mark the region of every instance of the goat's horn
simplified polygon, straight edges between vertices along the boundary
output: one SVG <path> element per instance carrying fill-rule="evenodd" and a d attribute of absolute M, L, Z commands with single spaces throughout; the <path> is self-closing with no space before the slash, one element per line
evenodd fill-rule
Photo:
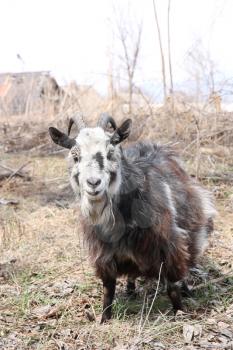
<path fill-rule="evenodd" d="M 115 121 L 112 117 L 107 114 L 109 113 L 102 113 L 100 116 L 99 120 L 97 124 L 98 126 L 104 128 L 102 129 L 106 130 L 108 125 L 109 123 L 113 129 L 116 130 L 117 126 Z"/>
<path fill-rule="evenodd" d="M 70 118 L 68 126 L 68 135 L 70 135 L 70 132 L 73 124 L 75 124 L 78 128 L 80 130 L 85 127 L 86 127 L 85 122 L 83 118 L 83 115 L 81 114 L 78 114 L 74 115 L 74 116 Z"/>

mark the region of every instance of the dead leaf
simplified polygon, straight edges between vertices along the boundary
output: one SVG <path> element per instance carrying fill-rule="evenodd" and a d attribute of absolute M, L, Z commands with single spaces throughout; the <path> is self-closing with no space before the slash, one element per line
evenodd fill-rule
<path fill-rule="evenodd" d="M 15 258 L 11 259 L 11 260 L 4 263 L 0 263 L 0 277 L 4 279 L 7 279 L 12 271 L 13 267 L 13 266 L 16 262 L 17 260 Z"/>
<path fill-rule="evenodd" d="M 198 324 L 197 324 L 195 325 L 194 326 L 194 337 L 201 337 L 202 333 L 202 326 Z"/>
<path fill-rule="evenodd" d="M 218 336 L 218 341 L 222 343 L 223 345 L 226 344 L 227 344 L 228 340 L 227 338 L 222 336 Z"/>
<path fill-rule="evenodd" d="M 181 310 L 179 310 L 177 311 L 175 316 L 177 317 L 181 316 L 181 317 L 185 315 L 185 312 Z"/>
<path fill-rule="evenodd" d="M 51 308 L 51 306 L 49 305 L 43 305 L 45 306 L 41 306 L 34 308 L 32 312 L 36 317 L 41 318 L 48 313 Z"/>
<path fill-rule="evenodd" d="M 230 326 L 226 323 L 221 321 L 218 322 L 218 327 L 220 330 L 223 329 L 227 328 Z"/>
<path fill-rule="evenodd" d="M 229 342 L 225 347 L 225 350 L 232 350 L 233 348 L 233 341 Z"/>
<path fill-rule="evenodd" d="M 65 297 L 73 293 L 77 282 L 71 281 L 64 280 L 66 281 L 61 281 L 51 285 L 45 288 L 46 292 L 51 296 L 56 297 Z"/>
<path fill-rule="evenodd" d="M 86 318 L 91 322 L 95 321 L 95 316 L 93 312 L 89 310 L 85 310 L 85 312 L 84 313 Z"/>
<path fill-rule="evenodd" d="M 228 329 L 222 329 L 221 332 L 221 334 L 230 339 L 233 339 L 233 332 Z"/>
<path fill-rule="evenodd" d="M 190 343 L 194 338 L 195 337 L 201 336 L 202 332 L 202 326 L 197 324 L 198 325 L 184 325 L 183 328 L 183 335 L 186 343 Z"/>
<path fill-rule="evenodd" d="M 216 319 L 214 318 L 208 318 L 207 321 L 208 324 L 213 325 L 217 323 Z"/>
<path fill-rule="evenodd" d="M 183 335 L 186 343 L 190 343 L 193 339 L 194 335 L 194 327 L 191 325 L 184 325 L 183 328 Z"/>
<path fill-rule="evenodd" d="M 62 305 L 57 305 L 53 306 L 49 305 L 43 305 L 45 306 L 40 306 L 33 309 L 32 314 L 39 319 L 46 319 L 52 317 L 58 317 L 61 313 L 62 309 Z"/>

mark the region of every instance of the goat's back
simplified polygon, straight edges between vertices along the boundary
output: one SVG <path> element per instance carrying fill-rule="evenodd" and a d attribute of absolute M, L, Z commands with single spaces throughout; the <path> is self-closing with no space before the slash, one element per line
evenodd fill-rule
<path fill-rule="evenodd" d="M 205 248 L 212 218 L 215 213 L 208 192 L 201 188 L 185 171 L 175 152 L 170 147 L 147 143 L 139 143 L 124 150 L 122 156 L 122 182 L 119 195 L 112 202 L 112 209 L 115 221 L 112 227 L 108 227 L 104 224 L 89 227 L 88 241 L 99 275 L 108 274 L 115 275 L 127 274 L 153 276 L 157 277 L 160 264 L 165 263 L 164 271 L 167 278 L 173 282 L 183 278 L 187 272 L 189 267 L 195 264 L 197 258 Z M 101 239 L 109 236 L 109 240 Z"/>

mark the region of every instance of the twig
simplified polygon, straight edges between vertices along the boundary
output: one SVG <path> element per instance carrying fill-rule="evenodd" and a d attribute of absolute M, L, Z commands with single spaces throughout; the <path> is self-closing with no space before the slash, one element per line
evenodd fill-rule
<path fill-rule="evenodd" d="M 216 131 L 208 135 L 204 135 L 200 138 L 202 139 L 206 139 L 209 138 L 218 137 L 219 134 L 220 136 L 223 132 L 223 134 L 226 132 L 233 131 L 233 128 L 224 128 L 226 129 L 218 130 L 216 133 Z"/>
<path fill-rule="evenodd" d="M 140 336 L 146 324 L 146 321 L 147 323 L 149 317 L 154 304 L 155 300 L 157 296 L 160 283 L 161 274 L 163 263 L 163 261 L 160 266 L 159 274 L 158 278 L 158 282 L 157 284 L 155 293 L 151 304 L 149 310 L 147 314 L 144 322 L 139 332 L 139 336 Z"/>
<path fill-rule="evenodd" d="M 44 143 L 40 145 L 38 145 L 36 146 L 31 148 L 30 150 L 31 152 L 36 151 L 37 151 L 44 148 L 45 147 L 51 146 L 50 145 L 50 143 L 46 142 L 48 143 Z"/>
<path fill-rule="evenodd" d="M 14 172 L 14 170 L 4 165 L 0 164 L 0 167 L 8 171 L 13 172 Z M 20 176 L 24 176 L 19 173 L 18 174 Z"/>
<path fill-rule="evenodd" d="M 200 131 L 199 120 L 193 113 L 193 118 L 195 123 L 196 131 L 196 179 L 200 178 L 199 177 L 200 165 L 201 152 L 200 154 Z"/>
<path fill-rule="evenodd" d="M 233 182 L 233 175 L 227 174 L 222 174 L 224 175 L 218 174 L 212 174 L 210 175 L 202 176 L 197 179 L 202 180 L 210 180 L 218 182 Z"/>
<path fill-rule="evenodd" d="M 164 101 L 166 101 L 167 93 L 166 79 L 165 62 L 163 49 L 162 44 L 162 40 L 161 36 L 160 27 L 158 19 L 157 11 L 156 9 L 155 0 L 153 0 L 154 13 L 157 30 L 158 37 L 159 41 L 160 52 L 161 60 L 162 71 L 163 83 L 164 97 Z"/>
<path fill-rule="evenodd" d="M 193 287 L 192 290 L 197 290 L 202 288 L 211 283 L 211 284 L 219 282 L 224 280 L 224 279 L 233 277 L 233 272 L 232 270 L 230 271 L 229 272 L 225 274 L 220 277 L 213 279 L 212 279 L 207 282 L 205 282 Z"/>
<path fill-rule="evenodd" d="M 174 101 L 173 94 L 174 90 L 173 85 L 173 74 L 172 69 L 171 52 L 171 45 L 170 28 L 170 14 L 171 0 L 168 0 L 168 5 L 167 18 L 168 16 L 167 22 L 168 40 L 168 57 L 169 65 L 170 83 L 170 91 L 172 99 L 172 106 L 173 110 L 172 110 L 174 113 Z"/>
<path fill-rule="evenodd" d="M 141 327 L 143 319 L 143 315 L 145 307 L 146 295 L 147 294 L 145 291 L 144 295 L 142 308 L 141 313 L 139 325 L 139 334 L 141 334 Z"/>
<path fill-rule="evenodd" d="M 0 205 L 8 205 L 8 204 L 12 205 L 16 205 L 20 202 L 17 200 L 8 200 L 1 198 L 0 199 Z"/>
<path fill-rule="evenodd" d="M 17 170 L 16 171 L 12 169 L 7 166 L 0 164 L 0 166 L 1 168 L 6 170 L 12 173 L 10 176 L 10 177 L 16 175 L 20 177 L 27 177 L 26 175 L 19 171 L 29 163 L 30 162 L 26 163 Z"/>
<path fill-rule="evenodd" d="M 52 155 L 50 156 L 55 155 L 67 152 L 67 150 L 65 149 L 60 149 L 62 150 L 57 150 L 46 153 L 46 155 Z"/>
<path fill-rule="evenodd" d="M 17 170 L 13 171 L 13 172 L 9 177 L 7 180 L 8 183 L 18 172 L 19 172 L 26 166 L 30 163 L 31 163 L 31 161 L 27 161 L 27 162 L 20 166 Z"/>

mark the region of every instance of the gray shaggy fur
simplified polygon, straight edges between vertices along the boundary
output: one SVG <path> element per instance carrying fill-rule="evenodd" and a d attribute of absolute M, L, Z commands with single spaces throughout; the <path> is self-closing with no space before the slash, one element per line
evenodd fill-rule
<path fill-rule="evenodd" d="M 103 280 L 104 296 L 102 323 L 111 317 L 111 306 L 113 301 L 117 276 L 128 275 L 128 293 L 133 292 L 135 287 L 134 280 L 141 275 L 150 278 L 158 278 L 161 269 L 161 281 L 167 283 L 168 293 L 175 310 L 182 308 L 180 292 L 177 282 L 182 282 L 186 293 L 187 289 L 184 283 L 190 268 L 195 265 L 198 258 L 206 248 L 208 235 L 213 230 L 213 219 L 215 212 L 209 193 L 198 185 L 185 171 L 178 157 L 172 148 L 151 143 L 140 142 L 123 150 L 119 144 L 128 136 L 131 123 L 126 121 L 117 129 L 114 125 L 114 130 L 112 134 L 106 131 L 112 148 L 113 161 L 109 155 L 98 154 L 98 162 L 102 171 L 111 173 L 103 194 L 96 200 L 82 195 L 82 191 L 73 186 L 80 199 L 83 216 L 84 235 L 88 244 L 91 258 L 97 274 Z M 114 172 L 107 169 L 110 161 L 114 162 Z M 111 182 L 118 181 L 119 185 L 110 191 Z M 78 176 L 71 170 L 71 184 L 75 181 L 72 177 Z M 79 143 L 78 136 L 75 141 Z M 107 125 L 105 114 L 105 125 Z M 82 155 L 82 146 L 80 150 Z"/>

